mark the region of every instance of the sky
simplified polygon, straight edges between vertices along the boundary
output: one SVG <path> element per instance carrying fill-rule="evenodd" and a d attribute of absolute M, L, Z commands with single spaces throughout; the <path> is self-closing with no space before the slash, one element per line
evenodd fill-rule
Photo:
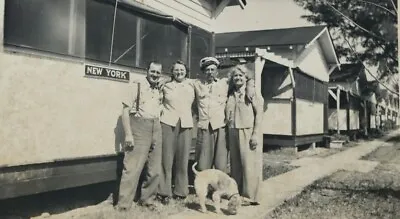
<path fill-rule="evenodd" d="M 313 26 L 313 24 L 299 17 L 308 13 L 308 12 L 298 5 L 292 0 L 247 0 L 247 4 L 244 10 L 239 7 L 229 7 L 225 8 L 216 21 L 216 32 L 222 32 L 241 31 L 252 30 L 269 29 L 284 28 L 304 26 Z"/>

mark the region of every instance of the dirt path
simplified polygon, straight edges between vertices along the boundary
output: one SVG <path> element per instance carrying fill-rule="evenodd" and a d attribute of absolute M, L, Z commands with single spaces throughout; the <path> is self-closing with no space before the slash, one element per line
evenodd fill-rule
<path fill-rule="evenodd" d="M 373 170 L 367 173 L 351 171 L 339 171 L 332 175 L 317 181 L 308 187 L 299 195 L 283 204 L 277 208 L 265 218 L 278 218 L 282 219 L 293 218 L 308 219 L 331 218 L 344 218 L 348 219 L 357 218 L 400 218 L 400 136 L 389 140 L 386 144 L 364 157 L 363 160 L 378 161 L 382 163 Z"/>

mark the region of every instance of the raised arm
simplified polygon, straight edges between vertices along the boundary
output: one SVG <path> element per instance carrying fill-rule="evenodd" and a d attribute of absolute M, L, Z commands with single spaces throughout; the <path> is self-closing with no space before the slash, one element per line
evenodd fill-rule
<path fill-rule="evenodd" d="M 251 103 L 253 108 L 254 116 L 254 122 L 253 131 L 250 142 L 250 148 L 254 150 L 258 145 L 262 144 L 260 137 L 262 134 L 263 113 L 263 110 L 264 102 L 263 98 L 258 95 L 255 95 L 252 102 Z"/>
<path fill-rule="evenodd" d="M 250 77 L 247 81 L 246 86 L 246 96 L 247 96 L 249 100 L 253 101 L 253 97 L 254 98 L 256 93 L 255 86 L 255 80 L 251 78 Z"/>
<path fill-rule="evenodd" d="M 195 96 L 194 101 L 192 103 L 192 114 L 197 121 L 198 121 L 199 116 L 198 107 L 198 94 L 196 90 L 196 82 L 197 84 L 196 80 L 192 79 L 186 79 L 191 81 L 189 81 L 192 87 L 193 87 L 193 91 Z"/>

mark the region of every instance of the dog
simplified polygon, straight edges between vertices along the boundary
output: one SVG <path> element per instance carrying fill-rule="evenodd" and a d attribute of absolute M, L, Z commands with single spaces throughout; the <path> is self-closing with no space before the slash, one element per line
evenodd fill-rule
<path fill-rule="evenodd" d="M 213 192 L 212 197 L 217 214 L 221 213 L 220 202 L 221 204 L 221 198 L 225 196 L 228 198 L 228 212 L 233 215 L 236 215 L 239 207 L 241 206 L 242 200 L 248 201 L 248 199 L 240 196 L 237 185 L 236 181 L 225 173 L 219 170 L 215 169 L 209 169 L 201 171 L 197 171 L 195 167 L 198 163 L 196 161 L 192 166 L 192 170 L 195 175 L 194 186 L 196 194 L 199 199 L 199 203 L 201 208 L 201 212 L 206 213 L 207 211 L 205 204 L 206 197 L 209 191 Z"/>

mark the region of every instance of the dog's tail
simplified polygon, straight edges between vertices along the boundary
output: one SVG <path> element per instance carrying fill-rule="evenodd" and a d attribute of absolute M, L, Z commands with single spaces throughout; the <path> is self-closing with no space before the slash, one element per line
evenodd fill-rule
<path fill-rule="evenodd" d="M 196 170 L 195 166 L 197 166 L 197 162 L 195 162 L 192 166 L 192 170 L 196 176 L 198 173 L 200 172 Z"/>

